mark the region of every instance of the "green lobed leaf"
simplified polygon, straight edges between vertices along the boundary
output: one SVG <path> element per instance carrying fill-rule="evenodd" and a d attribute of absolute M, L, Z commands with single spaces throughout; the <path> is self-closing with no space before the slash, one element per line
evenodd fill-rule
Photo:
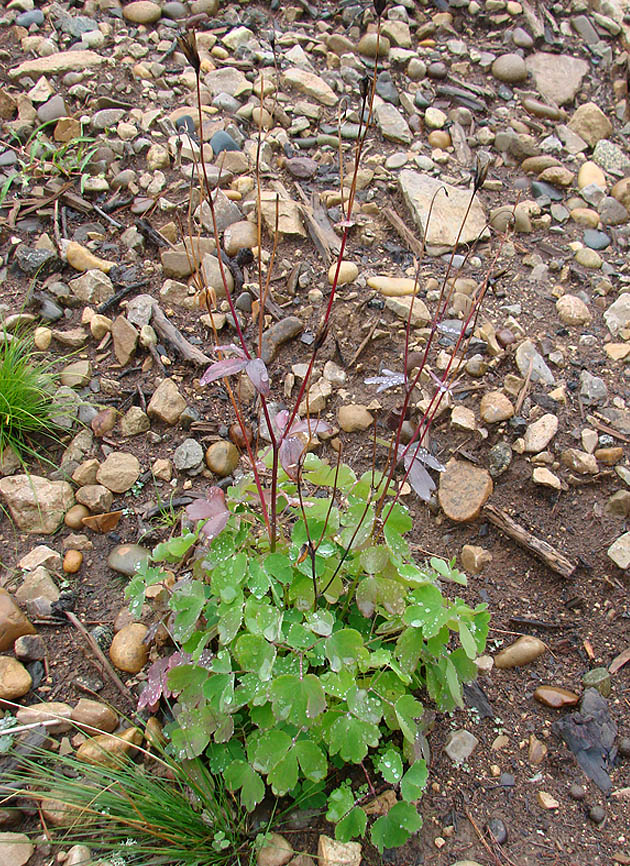
<path fill-rule="evenodd" d="M 173 629 L 173 637 L 181 643 L 187 640 L 195 629 L 198 619 L 201 614 L 206 602 L 205 587 L 201 582 L 192 580 L 188 582 L 181 587 L 178 592 L 172 595 L 169 605 L 175 614 Z"/>
<path fill-rule="evenodd" d="M 345 761 L 353 763 L 359 763 L 366 757 L 369 748 L 374 748 L 378 745 L 380 738 L 379 728 L 374 724 L 355 718 L 346 714 L 339 717 L 332 724 L 327 732 L 329 751 L 331 755 L 338 754 Z"/>
<path fill-rule="evenodd" d="M 377 695 L 355 685 L 346 693 L 346 699 L 350 712 L 360 720 L 377 724 L 380 722 L 383 713 L 381 700 Z"/>
<path fill-rule="evenodd" d="M 395 714 L 402 733 L 405 738 L 412 743 L 415 741 L 417 730 L 417 724 L 416 720 L 422 717 L 424 711 L 422 704 L 409 694 L 403 694 L 396 702 L 394 708 Z"/>
<path fill-rule="evenodd" d="M 476 643 L 469 629 L 464 622 L 460 621 L 458 626 L 460 641 L 465 652 L 469 659 L 475 659 L 477 655 L 477 648 Z"/>
<path fill-rule="evenodd" d="M 405 843 L 411 835 L 420 830 L 422 826 L 422 819 L 413 804 L 402 801 L 395 804 L 386 815 L 377 818 L 371 830 L 371 841 L 382 855 L 384 848 L 399 847 Z"/>
<path fill-rule="evenodd" d="M 256 673 L 262 681 L 268 681 L 271 677 L 272 670 L 276 655 L 275 647 L 266 641 L 261 635 L 243 634 L 235 641 L 233 653 L 239 665 L 246 671 Z"/>
<path fill-rule="evenodd" d="M 304 776 L 311 781 L 318 782 L 326 778 L 328 766 L 325 754 L 320 747 L 310 740 L 303 739 L 298 741 L 295 745 L 295 753 L 301 769 Z"/>
<path fill-rule="evenodd" d="M 345 668 L 355 669 L 361 656 L 367 660 L 368 656 L 362 636 L 356 629 L 343 628 L 331 635 L 325 642 L 326 655 L 334 672 L 338 672 Z"/>
<path fill-rule="evenodd" d="M 189 532 L 156 545 L 152 552 L 152 561 L 159 562 L 165 561 L 171 563 L 179 562 L 183 557 L 197 541 L 197 537 L 196 533 Z"/>
<path fill-rule="evenodd" d="M 367 813 L 357 805 L 343 818 L 335 825 L 335 839 L 341 842 L 347 842 L 356 837 L 363 837 L 365 833 L 367 824 Z"/>
<path fill-rule="evenodd" d="M 328 798 L 328 808 L 326 814 L 326 819 L 332 823 L 337 823 L 355 807 L 355 797 L 351 789 L 348 785 L 342 785 L 331 792 Z"/>
<path fill-rule="evenodd" d="M 401 794 L 404 800 L 411 801 L 417 801 L 422 797 L 426 784 L 428 776 L 427 766 L 424 760 L 420 759 L 411 765 L 407 770 L 401 780 L 400 785 Z"/>
<path fill-rule="evenodd" d="M 386 782 L 390 784 L 395 785 L 399 783 L 403 775 L 403 765 L 400 753 L 397 749 L 390 747 L 385 750 L 375 761 L 375 769 L 380 772 Z"/>
<path fill-rule="evenodd" d="M 241 803 L 246 810 L 250 812 L 264 799 L 265 785 L 260 776 L 244 760 L 235 760 L 223 771 L 223 778 L 228 789 L 234 791 L 241 791 L 240 797 Z"/>

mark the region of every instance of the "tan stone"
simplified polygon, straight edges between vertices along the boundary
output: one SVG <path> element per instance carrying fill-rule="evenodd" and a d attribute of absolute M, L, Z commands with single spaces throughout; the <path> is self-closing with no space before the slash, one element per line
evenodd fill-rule
<path fill-rule="evenodd" d="M 28 619 L 22 612 L 13 599 L 5 589 L 0 588 L 0 651 L 4 651 L 10 649 L 17 638 L 23 635 L 36 634 L 36 629 Z"/>
<path fill-rule="evenodd" d="M 110 733 L 115 730 L 118 724 L 118 717 L 116 712 L 112 709 L 97 701 L 85 698 L 81 698 L 71 712 L 70 718 L 76 725 L 81 726 L 92 727 L 102 731 Z"/>
<path fill-rule="evenodd" d="M 21 474 L 0 479 L 0 494 L 3 498 L 18 529 L 30 533 L 53 534 L 63 520 L 65 512 L 74 504 L 74 495 L 71 485 L 64 481 L 52 481 L 36 475 L 27 475 Z"/>
<path fill-rule="evenodd" d="M 115 735 L 105 734 L 92 737 L 81 744 L 76 754 L 76 758 L 87 763 L 115 768 L 119 765 L 120 761 L 130 754 L 134 747 L 142 744 L 142 732 L 137 728 L 129 728 Z"/>
<path fill-rule="evenodd" d="M 8 656 L 0 656 L 0 699 L 9 700 L 16 700 L 22 697 L 30 690 L 32 683 L 32 679 L 29 673 L 23 665 L 15 658 Z"/>
<path fill-rule="evenodd" d="M 545 644 L 537 638 L 532 636 L 523 635 L 510 645 L 498 653 L 494 658 L 495 666 L 499 669 L 505 669 L 522 666 L 535 660 L 543 654 L 546 650 Z"/>
<path fill-rule="evenodd" d="M 149 417 L 156 418 L 172 426 L 176 424 L 187 405 L 176 384 L 172 380 L 167 378 L 162 381 L 153 394 L 147 409 Z"/>
<path fill-rule="evenodd" d="M 47 725 L 46 728 L 49 733 L 63 733 L 71 729 L 70 719 L 72 710 L 68 704 L 61 702 L 50 702 L 32 705 L 34 706 L 20 708 L 15 715 L 20 725 L 25 725 L 49 721 L 58 720 L 55 724 Z"/>
<path fill-rule="evenodd" d="M 467 544 L 463 546 L 461 553 L 461 561 L 464 571 L 470 574 L 478 574 L 482 572 L 486 566 L 490 564 L 492 560 L 492 554 L 488 551 L 479 546 Z"/>
<path fill-rule="evenodd" d="M 140 474 L 140 463 L 135 455 L 124 452 L 111 452 L 99 468 L 97 474 L 97 481 L 109 490 L 115 493 L 123 493 L 130 489 L 136 482 Z"/>
<path fill-rule="evenodd" d="M 438 491 L 438 499 L 441 507 L 448 518 L 457 522 L 468 522 L 474 520 L 479 514 L 483 506 L 490 496 L 493 490 L 492 478 L 486 470 L 476 467 L 469 463 L 452 459 L 447 465 L 445 472 L 441 473 Z"/>
<path fill-rule="evenodd" d="M 148 630 L 147 626 L 141 623 L 130 623 L 118 631 L 113 640 L 109 651 L 110 659 L 118 669 L 133 674 L 138 673 L 144 666 L 148 659 L 148 646 L 143 642 Z"/>
<path fill-rule="evenodd" d="M 484 422 L 489 424 L 502 422 L 512 417 L 514 413 L 514 408 L 510 400 L 500 391 L 490 391 L 483 396 L 480 403 L 480 414 L 481 418 Z"/>

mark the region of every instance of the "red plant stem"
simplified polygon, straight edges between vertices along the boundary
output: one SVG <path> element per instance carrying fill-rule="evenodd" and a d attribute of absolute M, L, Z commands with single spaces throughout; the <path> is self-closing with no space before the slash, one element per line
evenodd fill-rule
<path fill-rule="evenodd" d="M 398 452 L 402 429 L 413 390 L 418 382 L 426 364 L 428 357 L 439 323 L 443 317 L 446 307 L 446 303 L 442 308 L 442 298 L 449 270 L 443 281 L 441 296 L 432 323 L 431 331 L 425 349 L 422 360 L 417 373 L 412 383 L 407 385 L 393 446 L 389 469 L 386 477 L 386 481 L 376 506 L 376 512 L 377 518 L 381 514 L 387 492 L 392 482 L 397 463 L 401 458 Z M 473 188 L 473 193 L 470 199 L 457 235 L 451 260 L 452 261 L 477 191 Z M 416 429 L 414 436 L 404 451 L 405 455 L 415 439 L 426 418 L 433 402 L 432 398 L 429 408 Z M 427 424 L 418 444 L 418 449 L 423 440 L 428 428 Z M 432 207 L 439 190 L 437 190 L 432 199 L 429 214 L 432 212 Z M 412 300 L 408 320 L 408 327 L 411 320 Z M 406 367 L 407 359 L 406 357 L 404 375 L 407 375 Z M 390 508 L 388 515 L 392 513 Z"/>
<path fill-rule="evenodd" d="M 197 105 L 199 121 L 200 157 L 204 182 L 211 214 L 219 268 L 224 288 L 241 346 L 247 358 L 251 359 L 239 322 L 227 281 L 226 275 L 221 256 L 220 240 L 213 199 L 206 168 L 204 154 L 203 117 L 201 105 L 201 89 L 199 72 L 197 70 L 196 79 Z M 261 480 L 251 448 L 245 425 L 237 405 L 237 401 L 227 380 L 224 379 L 247 449 L 257 489 L 261 502 L 263 516 L 267 530 L 271 537 L 272 547 L 274 543 L 274 537 L 268 514 Z M 261 399 L 272 443 L 275 448 L 275 438 L 264 398 L 261 394 Z"/>
<path fill-rule="evenodd" d="M 380 37 L 380 18 L 379 16 L 377 35 L 377 55 L 375 59 L 374 73 L 372 78 L 368 118 L 365 124 L 362 137 L 360 127 L 355 154 L 355 162 L 351 187 L 348 202 L 347 217 L 344 228 L 329 299 L 322 321 L 320 331 L 325 332 L 329 322 L 336 294 L 340 270 L 347 243 L 349 231 L 349 226 L 354 204 L 360 159 L 372 116 L 378 65 L 378 48 Z M 281 438 L 283 440 L 292 424 L 309 383 L 316 357 L 320 347 L 316 344 L 312 353 L 306 373 L 300 388 L 285 431 Z M 362 124 L 365 105 L 365 101 L 363 101 L 361 112 L 360 124 Z"/>
<path fill-rule="evenodd" d="M 472 307 L 464 322 L 453 353 L 450 358 L 442 380 L 442 385 L 436 391 L 431 399 L 430 404 L 416 428 L 414 435 L 402 453 L 401 459 L 403 459 L 418 436 L 418 441 L 414 455 L 414 460 L 427 432 L 436 415 L 443 397 L 446 392 L 446 385 L 452 365 L 456 358 L 472 319 L 478 315 L 480 307 L 488 287 L 489 275 L 500 254 L 502 246 L 500 246 Z M 400 486 L 382 523 L 385 525 L 395 505 L 400 497 L 402 486 L 408 478 L 413 462 L 406 471 Z M 431 412 L 436 397 L 438 398 L 435 406 Z"/>

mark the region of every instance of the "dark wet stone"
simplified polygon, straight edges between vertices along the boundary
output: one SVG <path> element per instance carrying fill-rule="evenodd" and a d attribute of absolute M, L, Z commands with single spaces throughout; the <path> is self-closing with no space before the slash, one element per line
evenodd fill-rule
<path fill-rule="evenodd" d="M 624 737 L 619 740 L 618 749 L 619 755 L 626 758 L 630 757 L 630 737 Z"/>
<path fill-rule="evenodd" d="M 549 184 L 542 181 L 535 181 L 537 180 L 531 182 L 531 190 L 535 199 L 538 199 L 542 197 L 546 197 L 552 201 L 560 201 L 564 198 L 563 193 L 558 190 Z"/>
<path fill-rule="evenodd" d="M 303 329 L 303 325 L 299 318 L 295 316 L 289 316 L 276 323 L 263 334 L 261 352 L 261 357 L 265 363 L 271 362 L 275 357 L 280 347 L 285 343 L 299 335 Z"/>
<path fill-rule="evenodd" d="M 446 64 L 440 61 L 437 61 L 430 64 L 427 69 L 427 74 L 429 78 L 436 79 L 443 79 L 447 77 L 448 71 Z"/>
<path fill-rule="evenodd" d="M 251 312 L 252 308 L 252 297 L 250 293 L 244 290 L 237 298 L 235 302 L 235 308 L 243 312 Z"/>
<path fill-rule="evenodd" d="M 56 270 L 60 270 L 61 264 L 56 252 L 48 249 L 37 249 L 19 245 L 15 258 L 18 266 L 21 271 L 28 276 L 43 276 Z"/>
<path fill-rule="evenodd" d="M 510 445 L 504 440 L 493 445 L 488 454 L 488 471 L 493 478 L 496 478 L 503 474 L 510 466 L 512 459 L 512 450 Z"/>
<path fill-rule="evenodd" d="M 40 302 L 39 314 L 42 320 L 49 322 L 55 322 L 63 317 L 63 311 L 62 307 L 49 297 L 43 297 Z"/>
<path fill-rule="evenodd" d="M 602 824 L 606 817 L 606 811 L 604 807 L 600 805 L 594 805 L 589 811 L 588 816 L 590 820 L 597 824 Z"/>
<path fill-rule="evenodd" d="M 378 75 L 376 86 L 376 92 L 384 101 L 395 105 L 399 105 L 400 101 L 397 89 L 393 81 L 389 71 L 383 71 Z"/>
<path fill-rule="evenodd" d="M 506 843 L 508 838 L 508 832 L 505 823 L 499 818 L 491 818 L 487 824 L 487 829 L 491 835 L 495 839 L 498 844 L 502 845 Z"/>
<path fill-rule="evenodd" d="M 417 90 L 414 97 L 414 103 L 415 107 L 422 109 L 426 109 L 430 106 L 432 102 L 431 98 L 424 94 L 421 90 Z"/>
<path fill-rule="evenodd" d="M 187 406 L 183 411 L 179 418 L 179 422 L 183 429 L 189 429 L 193 423 L 202 420 L 200 412 L 195 408 L 191 406 Z"/>
<path fill-rule="evenodd" d="M 89 631 L 92 637 L 103 652 L 107 652 L 112 642 L 114 636 L 113 629 L 105 626 L 98 625 Z"/>
<path fill-rule="evenodd" d="M 25 665 L 32 679 L 32 689 L 37 689 L 45 679 L 46 675 L 45 667 L 41 661 L 37 660 Z"/>
<path fill-rule="evenodd" d="M 21 13 L 15 18 L 15 23 L 19 26 L 26 28 L 30 27 L 32 24 L 41 25 L 44 21 L 44 13 L 39 9 L 35 9 Z"/>
<path fill-rule="evenodd" d="M 175 121 L 175 128 L 180 132 L 186 132 L 192 137 L 196 138 L 195 124 L 191 115 L 183 115 Z"/>
<path fill-rule="evenodd" d="M 318 163 L 314 160 L 307 157 L 294 157 L 287 160 L 285 166 L 291 175 L 294 177 L 302 179 L 308 179 L 314 176 L 318 170 Z"/>
<path fill-rule="evenodd" d="M 586 795 L 586 791 L 583 786 L 576 783 L 574 783 L 570 786 L 569 793 L 570 797 L 577 801 L 581 801 L 585 799 Z"/>
<path fill-rule="evenodd" d="M 61 19 L 60 26 L 61 30 L 75 38 L 79 38 L 85 33 L 98 29 L 98 22 L 91 17 L 79 15 L 77 16 L 65 16 Z"/>
<path fill-rule="evenodd" d="M 219 130 L 211 137 L 210 142 L 213 152 L 215 156 L 224 151 L 239 151 L 240 149 L 235 140 L 228 133 L 223 130 Z"/>
<path fill-rule="evenodd" d="M 604 250 L 610 245 L 611 239 L 609 235 L 602 231 L 594 229 L 585 229 L 583 237 L 585 245 L 594 250 Z"/>
<path fill-rule="evenodd" d="M 513 432 L 518 436 L 523 436 L 527 428 L 527 421 L 520 416 L 515 416 L 508 421 L 509 425 Z"/>

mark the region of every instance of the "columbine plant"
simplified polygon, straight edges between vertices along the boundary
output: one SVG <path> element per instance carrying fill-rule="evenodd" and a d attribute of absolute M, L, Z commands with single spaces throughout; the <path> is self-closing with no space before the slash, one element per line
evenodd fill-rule
<path fill-rule="evenodd" d="M 331 429 L 325 421 L 297 415 L 305 401 L 315 361 L 328 333 L 340 269 L 351 228 L 358 167 L 372 112 L 377 66 L 373 76 L 361 86 L 361 127 L 354 154 L 354 171 L 340 229 L 341 241 L 334 281 L 303 381 L 292 408 L 274 414 L 269 404 L 273 384 L 261 352 L 263 318 L 270 285 L 259 259 L 258 348 L 249 347 L 226 281 L 223 286 L 237 331 L 234 344 L 216 346 L 217 361 L 203 374 L 203 384 L 224 380 L 252 469 L 225 492 L 217 487 L 187 508 L 187 531 L 155 548 L 152 565 L 145 566 L 127 587 L 133 613 L 140 612 L 148 585 L 163 584 L 167 598 L 168 625 L 178 651 L 153 665 L 139 705 L 155 711 L 163 698 L 173 701 L 175 720 L 167 730 L 173 752 L 180 759 L 203 756 L 250 811 L 268 794 L 323 807 L 340 841 L 366 834 L 368 819 L 364 806 L 387 786 L 394 786 L 399 801 L 371 825 L 371 840 L 380 849 L 400 845 L 422 825 L 416 806 L 428 778 L 421 692 L 445 712 L 462 705 L 462 684 L 476 677 L 475 657 L 484 650 L 489 618 L 485 604 L 473 608 L 444 594 L 444 585 L 467 583 L 455 566 L 433 557 L 427 565 L 414 562 L 406 537 L 413 521 L 398 496 L 405 480 L 425 500 L 436 487 L 429 471 L 443 468 L 428 449 L 428 431 L 463 356 L 486 288 L 483 284 L 463 325 L 448 367 L 439 379 L 428 368 L 429 353 L 454 291 L 449 267 L 424 351 L 410 374 L 410 310 L 401 373 L 386 372 L 372 381 L 380 388 L 403 387 L 383 472 L 373 467 L 359 477 L 339 457 L 332 467 L 309 450 Z M 229 378 L 246 374 L 254 387 L 270 445 L 259 453 L 246 426 L 244 411 Z M 403 428 L 419 386 L 429 385 L 427 405 L 409 440 L 403 443 Z M 196 73 L 199 97 L 201 64 L 192 32 L 181 45 Z M 200 174 L 220 250 L 212 192 L 207 184 L 201 135 Z M 484 181 L 486 168 L 478 165 L 471 200 Z M 384 3 L 375 3 L 379 32 Z M 394 485 L 398 465 L 403 464 L 402 478 Z M 257 167 L 260 239 L 260 177 Z M 167 566 L 179 572 L 176 583 Z M 202 292 L 209 306 L 212 293 Z"/>

